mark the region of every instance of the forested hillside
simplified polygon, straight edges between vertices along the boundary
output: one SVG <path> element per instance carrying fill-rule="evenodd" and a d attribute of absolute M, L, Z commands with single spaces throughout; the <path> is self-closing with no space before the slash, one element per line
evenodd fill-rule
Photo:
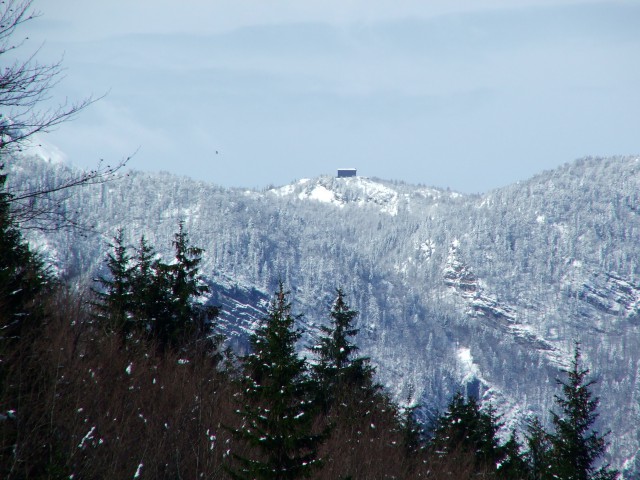
<path fill-rule="evenodd" d="M 0 3 L 0 294 L 0 477 L 12 479 L 214 478 L 240 480 L 473 478 L 559 480 L 640 478 L 640 157 L 584 158 L 516 184 L 482 194 L 466 195 L 439 188 L 364 177 L 281 178 L 282 185 L 260 189 L 229 189 L 170 174 L 126 171 L 128 159 L 82 171 L 54 158 L 39 142 L 39 136 L 70 120 L 98 99 L 94 97 L 56 101 L 54 91 L 64 70 L 61 61 L 39 61 L 40 48 L 31 51 L 21 27 L 40 16 L 30 0 L 8 0 Z"/>
<path fill-rule="evenodd" d="M 583 360 L 598 381 L 592 388 L 601 399 L 600 413 L 603 430 L 611 429 L 609 453 L 614 465 L 634 472 L 639 440 L 637 435 L 640 307 L 639 252 L 640 159 L 630 157 L 583 159 L 515 185 L 481 195 L 463 195 L 439 189 L 364 178 L 337 179 L 330 176 L 297 181 L 282 187 L 261 190 L 230 190 L 171 175 L 133 172 L 109 183 L 81 189 L 59 207 L 90 230 L 26 231 L 31 243 L 42 252 L 63 280 L 87 289 L 96 274 L 106 274 L 104 259 L 116 231 L 121 228 L 125 245 L 136 245 L 143 234 L 165 259 L 171 258 L 171 239 L 180 220 L 194 245 L 204 248 L 200 269 L 210 290 L 205 301 L 222 307 L 218 325 L 236 351 L 249 352 L 249 337 L 255 330 L 281 280 L 289 290 L 297 310 L 303 312 L 301 345 L 314 343 L 326 325 L 335 287 L 342 288 L 358 316 L 355 320 L 361 354 L 370 357 L 377 376 L 394 400 L 404 405 L 420 404 L 426 416 L 442 410 L 459 389 L 495 407 L 506 425 L 499 434 L 505 439 L 511 426 L 523 427 L 526 418 L 538 417 L 550 427 L 559 371 L 570 367 L 575 341 L 580 341 Z M 25 157 L 13 165 L 8 179 L 13 187 L 54 184 L 69 175 L 68 166 Z"/>

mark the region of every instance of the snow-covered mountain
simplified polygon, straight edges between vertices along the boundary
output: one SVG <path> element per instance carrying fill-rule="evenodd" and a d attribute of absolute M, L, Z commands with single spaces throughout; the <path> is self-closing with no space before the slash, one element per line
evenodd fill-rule
<path fill-rule="evenodd" d="M 582 343 L 584 358 L 598 382 L 594 389 L 600 397 L 602 427 L 612 430 L 610 452 L 615 466 L 627 468 L 627 479 L 639 470 L 636 462 L 640 441 L 640 157 L 587 158 L 541 174 L 527 181 L 481 195 L 464 195 L 446 190 L 360 177 L 350 178 L 318 177 L 260 191 L 222 188 L 174 175 L 133 172 L 112 183 L 79 189 L 65 206 L 101 234 L 88 235 L 79 231 L 29 232 L 31 238 L 71 281 L 87 281 L 102 264 L 108 242 L 120 226 L 133 244 L 143 233 L 163 254 L 170 255 L 170 241 L 179 219 L 183 219 L 193 243 L 205 249 L 204 272 L 215 290 L 210 301 L 223 305 L 223 327 L 240 347 L 281 279 L 290 288 L 295 310 L 303 313 L 309 343 L 322 322 L 326 322 L 335 287 L 343 287 L 352 306 L 359 310 L 360 348 L 376 363 L 380 379 L 399 401 L 420 401 L 429 408 L 440 408 L 460 387 L 494 404 L 510 426 L 535 413 L 547 421 L 560 369 L 566 366 L 576 340 Z M 23 157 L 12 165 L 11 183 L 24 187 L 30 183 L 49 184 L 69 174 L 67 165 Z"/>
<path fill-rule="evenodd" d="M 342 208 L 348 205 L 356 205 L 362 207 L 372 207 L 384 213 L 394 216 L 402 209 L 410 209 L 411 198 L 416 195 L 422 198 L 436 200 L 444 195 L 451 197 L 457 197 L 461 195 L 454 192 L 444 192 L 440 190 L 429 188 L 401 188 L 398 184 L 390 185 L 383 181 L 361 177 L 348 177 L 340 178 L 324 176 L 313 180 L 304 179 L 282 187 L 269 189 L 268 192 L 281 197 L 302 200 L 312 200 L 330 204 Z"/>

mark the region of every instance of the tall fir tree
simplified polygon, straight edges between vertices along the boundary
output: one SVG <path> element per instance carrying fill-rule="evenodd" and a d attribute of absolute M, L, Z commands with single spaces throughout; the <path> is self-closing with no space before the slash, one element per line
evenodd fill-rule
<path fill-rule="evenodd" d="M 326 412 L 333 403 L 336 397 L 348 390 L 348 395 L 353 395 L 355 390 L 366 396 L 370 396 L 379 390 L 380 386 L 374 383 L 375 370 L 370 364 L 368 358 L 355 356 L 359 350 L 352 339 L 359 331 L 353 324 L 358 312 L 351 309 L 345 301 L 345 294 L 341 289 L 337 289 L 337 297 L 333 304 L 330 315 L 331 319 L 330 325 L 321 327 L 322 334 L 317 344 L 312 347 L 312 351 L 318 356 L 318 362 L 313 367 L 313 377 L 317 385 L 321 404 Z"/>
<path fill-rule="evenodd" d="M 132 330 L 133 318 L 132 319 L 133 298 L 132 269 L 130 257 L 123 239 L 123 230 L 119 228 L 110 246 L 112 251 L 107 254 L 106 265 L 110 275 L 97 277 L 97 281 L 102 288 L 93 290 L 97 298 L 94 304 L 96 316 L 109 331 L 116 332 L 121 335 L 124 342 Z"/>
<path fill-rule="evenodd" d="M 503 458 L 497 466 L 497 477 L 506 480 L 529 480 L 529 472 L 528 465 L 521 451 L 521 446 L 518 440 L 517 432 L 513 429 L 507 441 L 501 448 L 503 454 Z"/>
<path fill-rule="evenodd" d="M 174 262 L 167 264 L 154 258 L 155 252 L 142 236 L 136 253 L 133 279 L 137 301 L 137 310 L 151 337 L 156 340 L 161 351 L 167 348 L 180 348 L 193 339 L 204 339 L 210 334 L 213 323 L 219 312 L 219 308 L 206 306 L 197 302 L 197 298 L 210 291 L 208 286 L 203 280 L 199 271 L 203 249 L 190 245 L 182 220 L 172 242 L 174 249 Z"/>
<path fill-rule="evenodd" d="M 181 220 L 178 231 L 174 237 L 173 244 L 175 255 L 175 261 L 167 267 L 171 291 L 171 315 L 172 329 L 169 340 L 172 344 L 180 340 L 180 336 L 190 338 L 194 336 L 205 336 L 209 325 L 210 317 L 216 317 L 219 311 L 214 307 L 207 308 L 194 300 L 210 291 L 209 287 L 203 280 L 200 274 L 199 269 L 202 259 L 203 249 L 190 245 L 187 233 L 184 228 L 184 224 Z"/>
<path fill-rule="evenodd" d="M 137 324 L 147 333 L 151 331 L 151 325 L 154 319 L 163 313 L 162 307 L 163 303 L 162 298 L 163 294 L 160 290 L 156 276 L 157 264 L 159 260 L 155 259 L 156 253 L 143 234 L 140 238 L 138 245 L 132 258 L 133 265 L 131 271 L 132 299 L 132 311 Z"/>
<path fill-rule="evenodd" d="M 587 380 L 590 370 L 582 366 L 580 346 L 576 344 L 570 369 L 563 372 L 567 375 L 566 381 L 556 380 L 562 389 L 562 395 L 554 396 L 559 412 L 551 412 L 553 425 L 556 431 L 550 435 L 551 448 L 550 457 L 552 476 L 561 480 L 610 480 L 618 477 L 618 472 L 610 469 L 607 464 L 597 469 L 597 462 L 605 452 L 606 446 L 605 436 L 593 428 L 598 416 L 597 410 L 599 403 L 598 397 L 593 397 L 590 387 L 596 382 L 592 380 Z"/>
<path fill-rule="evenodd" d="M 33 252 L 22 236 L 9 204 L 10 194 L 5 191 L 6 175 L 1 173 L 0 165 L 0 440 L 0 477 L 9 478 L 11 474 L 18 475 L 17 470 L 29 477 L 28 469 L 16 468 L 25 436 L 24 426 L 44 401 L 42 385 L 47 381 L 30 375 L 28 365 L 41 361 L 33 345 L 40 336 L 47 321 L 46 310 L 43 305 L 46 299 L 54 290 L 56 283 L 39 256 Z M 55 445 L 51 441 L 45 447 L 53 449 Z M 42 417 L 38 417 L 38 426 L 43 424 Z M 39 441 L 40 446 L 47 441 Z"/>
<path fill-rule="evenodd" d="M 528 476 L 529 480 L 544 480 L 550 478 L 551 474 L 550 455 L 551 447 L 549 435 L 545 430 L 539 418 L 535 417 L 526 425 L 526 432 L 525 436 L 527 449 L 524 455 L 528 468 Z"/>
<path fill-rule="evenodd" d="M 463 452 L 474 457 L 474 463 L 478 471 L 495 471 L 496 466 L 502 462 L 505 457 L 504 449 L 499 446 L 497 432 L 501 426 L 492 407 L 482 410 L 475 398 L 471 397 L 467 400 L 461 393 L 457 393 L 450 402 L 445 413 L 437 419 L 430 445 L 433 454 L 440 458 L 449 455 L 457 455 Z"/>
<path fill-rule="evenodd" d="M 43 293 L 49 290 L 54 284 L 53 278 L 47 270 L 39 256 L 31 250 L 24 239 L 13 217 L 9 202 L 11 195 L 6 191 L 5 187 L 7 176 L 1 172 L 3 168 L 0 164 L 0 341 L 5 345 L 20 337 L 26 330 L 37 326 L 39 316 L 36 299 Z"/>
<path fill-rule="evenodd" d="M 403 441 L 403 447 L 406 455 L 409 456 L 421 451 L 424 447 L 424 440 L 425 434 L 424 429 L 424 425 L 419 421 L 418 416 L 420 405 L 416 404 L 411 406 L 406 407 L 402 413 L 400 420 L 402 425 Z"/>
<path fill-rule="evenodd" d="M 157 256 L 155 251 L 142 236 L 133 256 L 129 255 L 123 241 L 123 235 L 120 229 L 112 245 L 113 252 L 108 254 L 106 260 L 109 276 L 97 279 L 102 288 L 95 292 L 98 297 L 96 304 L 97 317 L 105 320 L 112 330 L 121 333 L 125 339 L 134 330 L 157 341 L 160 352 L 170 348 L 183 348 L 192 340 L 203 341 L 217 347 L 221 340 L 212 335 L 213 324 L 219 313 L 219 307 L 205 306 L 197 301 L 198 297 L 209 292 L 209 288 L 203 280 L 199 272 L 203 250 L 190 244 L 181 221 L 173 242 L 175 260 L 169 264 L 162 262 Z"/>
<path fill-rule="evenodd" d="M 242 425 L 233 431 L 236 437 L 247 442 L 252 448 L 249 457 L 234 454 L 235 464 L 228 469 L 233 479 L 259 479 L 290 480 L 309 477 L 320 465 L 318 457 L 318 448 L 323 439 L 323 433 L 313 433 L 313 422 L 315 411 L 311 384 L 307 371 L 306 359 L 299 357 L 296 351 L 296 344 L 302 334 L 295 326 L 297 317 L 291 314 L 291 306 L 287 298 L 288 294 L 281 283 L 265 318 L 250 338 L 252 353 L 244 358 L 244 375 L 242 379 L 242 406 L 237 410 Z"/>

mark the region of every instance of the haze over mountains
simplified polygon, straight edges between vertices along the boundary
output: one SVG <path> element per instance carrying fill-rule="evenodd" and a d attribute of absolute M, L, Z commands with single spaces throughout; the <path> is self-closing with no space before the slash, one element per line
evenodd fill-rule
<path fill-rule="evenodd" d="M 442 189 L 363 177 L 337 178 L 328 175 L 259 190 L 227 189 L 175 175 L 133 172 L 107 184 L 79 189 L 63 206 L 100 235 L 80 231 L 28 232 L 31 242 L 50 258 L 63 278 L 86 285 L 102 267 L 107 245 L 117 228 L 123 228 L 128 241 L 135 244 L 143 233 L 162 255 L 170 256 L 171 238 L 182 219 L 193 243 L 205 249 L 203 271 L 212 287 L 211 303 L 223 305 L 222 326 L 239 350 L 280 280 L 291 290 L 295 312 L 304 313 L 305 345 L 312 341 L 319 325 L 326 321 L 336 286 L 344 289 L 352 306 L 358 310 L 359 346 L 378 368 L 381 382 L 402 402 L 421 402 L 429 412 L 441 407 L 460 388 L 496 406 L 509 427 L 536 413 L 548 421 L 559 369 L 567 365 L 575 341 L 581 342 L 585 361 L 598 381 L 593 391 L 601 397 L 601 424 L 613 432 L 608 438 L 614 465 L 634 475 L 640 439 L 640 157 L 584 158 L 528 180 L 480 195 L 465 195 Z M 10 165 L 10 181 L 15 186 L 52 184 L 69 174 L 69 166 L 30 155 Z"/>

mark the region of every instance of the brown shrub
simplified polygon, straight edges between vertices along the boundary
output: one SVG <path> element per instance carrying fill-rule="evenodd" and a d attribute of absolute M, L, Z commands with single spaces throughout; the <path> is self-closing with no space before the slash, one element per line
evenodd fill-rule
<path fill-rule="evenodd" d="M 231 415 L 233 386 L 209 356 L 201 355 L 182 356 L 172 351 L 156 357 L 154 346 L 145 341 L 129 342 L 125 348 L 117 336 L 104 333 L 92 323 L 80 299 L 63 292 L 50 301 L 46 320 L 37 334 L 20 340 L 3 365 L 1 398 L 2 411 L 15 410 L 15 418 L 0 422 L 1 474 L 8 478 L 57 477 L 73 475 L 77 478 L 132 478 L 137 471 L 149 478 L 223 478 L 222 465 L 229 437 L 222 425 Z"/>
<path fill-rule="evenodd" d="M 137 472 L 141 478 L 191 478 L 226 479 L 225 464 L 230 451 L 247 457 L 247 446 L 233 439 L 225 426 L 238 426 L 234 396 L 238 388 L 210 357 L 203 352 L 179 353 L 169 350 L 160 355 L 155 345 L 143 339 L 122 342 L 118 336 L 104 332 L 92 321 L 82 298 L 62 290 L 48 302 L 46 319 L 39 328 L 22 337 L 6 355 L 1 364 L 0 412 L 15 412 L 0 419 L 0 477 L 10 479 L 35 478 L 67 478 L 98 479 L 133 478 Z M 473 468 L 473 456 L 461 451 L 440 457 L 422 450 L 408 451 L 397 408 L 384 393 L 361 393 L 346 391 L 335 403 L 328 413 L 317 417 L 317 430 L 332 424 L 331 435 L 321 447 L 320 456 L 325 464 L 313 477 L 319 480 L 358 479 L 449 479 L 488 478 Z"/>

